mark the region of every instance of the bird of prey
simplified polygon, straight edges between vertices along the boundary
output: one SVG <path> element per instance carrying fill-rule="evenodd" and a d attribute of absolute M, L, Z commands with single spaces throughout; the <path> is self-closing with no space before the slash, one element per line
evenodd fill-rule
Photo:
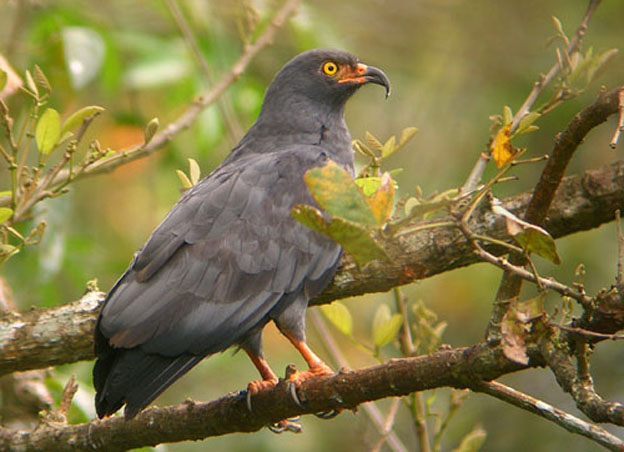
<path fill-rule="evenodd" d="M 332 281 L 342 250 L 338 244 L 295 221 L 289 212 L 295 204 L 317 205 L 304 183 L 304 172 L 332 160 L 353 174 L 353 154 L 350 135 L 344 120 L 345 103 L 358 88 L 368 83 L 383 85 L 389 95 L 389 79 L 381 70 L 364 64 L 351 54 L 339 50 L 317 49 L 299 54 L 281 69 L 268 88 L 257 120 L 221 165 L 184 194 L 134 257 L 129 267 L 108 293 L 98 318 L 95 333 L 95 350 L 97 357 L 93 372 L 96 411 L 100 418 L 115 413 L 125 404 L 125 418 L 132 418 L 179 378 L 206 357 L 234 346 L 241 348 L 248 354 L 263 379 L 249 383 L 249 394 L 275 385 L 278 379 L 263 357 L 261 343 L 262 328 L 272 320 L 306 360 L 310 370 L 294 374 L 292 381 L 297 383 L 314 376 L 334 373 L 308 346 L 305 339 L 305 312 L 309 301 Z"/>

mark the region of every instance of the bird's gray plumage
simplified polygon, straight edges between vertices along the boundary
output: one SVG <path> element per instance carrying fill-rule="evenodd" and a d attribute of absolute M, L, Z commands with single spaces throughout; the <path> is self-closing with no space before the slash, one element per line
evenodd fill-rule
<path fill-rule="evenodd" d="M 204 357 L 238 344 L 260 355 L 260 332 L 268 321 L 275 320 L 281 330 L 301 340 L 305 338 L 305 310 L 309 299 L 317 294 L 332 280 L 342 249 L 329 239 L 310 230 L 292 219 L 290 210 L 294 204 L 316 204 L 302 181 L 307 169 L 324 165 L 330 159 L 352 172 L 353 162 L 349 133 L 343 119 L 344 103 L 360 84 L 338 85 L 327 80 L 317 69 L 328 59 L 355 66 L 358 60 L 343 51 L 317 50 L 299 55 L 279 72 L 267 92 L 259 118 L 221 166 L 185 193 L 134 258 L 130 266 L 108 294 L 97 322 L 95 347 L 98 358 L 94 370 L 97 412 L 100 417 L 113 413 L 126 403 L 126 417 L 132 417 Z"/>

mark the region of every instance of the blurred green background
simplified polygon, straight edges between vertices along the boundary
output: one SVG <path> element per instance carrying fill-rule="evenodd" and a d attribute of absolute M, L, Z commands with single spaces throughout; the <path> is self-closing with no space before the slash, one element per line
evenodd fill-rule
<path fill-rule="evenodd" d="M 475 0 L 347 0 L 340 2 L 319 0 L 304 2 L 295 18 L 279 31 L 274 45 L 262 51 L 238 82 L 228 90 L 221 105 L 208 108 L 195 124 L 158 153 L 109 173 L 74 183 L 69 194 L 40 204 L 36 214 L 49 224 L 42 245 L 25 249 L 1 268 L 21 308 L 58 305 L 81 297 L 88 281 L 96 277 L 100 288 L 107 291 L 181 193 L 176 169 L 188 170 L 187 158 L 197 159 L 205 175 L 219 163 L 257 116 L 266 86 L 279 68 L 298 52 L 315 47 L 342 47 L 387 72 L 394 92 L 386 102 L 380 89 L 363 88 L 349 104 L 346 113 L 352 136 L 361 138 L 366 130 L 384 139 L 410 125 L 420 130 L 409 146 L 391 158 L 386 169 L 405 168 L 398 177 L 401 193 L 412 193 L 418 184 L 426 195 L 462 184 L 490 136 L 490 115 L 501 113 L 504 104 L 517 110 L 539 75 L 555 62 L 554 47 L 546 45 L 555 32 L 550 16 L 557 16 L 572 35 L 587 6 L 587 0 L 526 0 L 518 3 Z M 62 1 L 16 0 L 0 2 L 0 51 L 20 74 L 38 63 L 54 87 L 50 103 L 64 117 L 82 106 L 96 104 L 107 108 L 88 132 L 87 140 L 98 139 L 103 147 L 118 149 L 142 142 L 144 124 L 158 116 L 161 126 L 175 119 L 197 95 L 211 86 L 189 49 L 165 1 Z M 541 419 L 482 395 L 473 393 L 455 416 L 442 443 L 442 450 L 451 450 L 477 424 L 489 434 L 482 451 L 584 451 L 597 449 L 594 444 Z M 410 300 L 422 299 L 448 325 L 443 341 L 456 347 L 481 341 L 500 276 L 498 269 L 482 264 L 444 274 L 404 288 Z M 160 451 L 197 451 L 209 448 L 226 451 L 262 451 L 369 450 L 377 440 L 377 432 L 361 409 L 358 413 L 347 412 L 328 422 L 305 416 L 303 435 L 274 435 L 267 430 L 160 447 Z M 272 1 L 180 0 L 179 5 L 194 34 L 215 81 L 242 52 L 241 27 L 245 31 L 253 7 L 261 30 L 281 2 Z M 616 255 L 615 227 L 611 224 L 558 241 L 561 266 L 539 261 L 541 271 L 568 283 L 574 280 L 574 270 L 581 261 L 587 269 L 585 282 L 590 293 L 614 282 Z M 225 353 L 206 360 L 158 399 L 157 404 L 176 404 L 188 397 L 206 401 L 240 389 L 258 376 L 244 354 Z M 602 83 L 611 89 L 624 81 L 624 58 L 617 56 L 600 79 L 579 96 L 538 121 L 540 130 L 519 141 L 531 157 L 550 152 L 554 136 L 578 111 L 594 100 Z M 624 1 L 604 1 L 593 18 L 583 46 L 601 52 L 624 44 Z M 624 352 L 620 343 L 600 344 L 593 360 L 597 388 L 605 398 L 623 401 Z M 504 377 L 501 381 L 578 415 L 571 400 L 557 387 L 550 371 L 534 370 Z M 615 119 L 593 131 L 571 163 L 570 174 L 621 158 L 622 142 L 615 151 L 607 147 L 615 126 Z M 377 294 L 344 301 L 354 315 L 356 335 L 367 341 L 374 312 L 381 302 L 394 306 L 391 294 Z M 270 363 L 281 375 L 286 364 L 303 362 L 272 326 L 265 333 L 265 351 Z M 63 385 L 70 373 L 78 373 L 81 387 L 76 403 L 92 417 L 91 362 L 57 368 L 55 376 Z M 539 175 L 540 165 L 525 165 L 513 171 L 520 179 L 495 189 L 499 197 L 531 189 Z M 418 446 L 407 408 L 400 408 L 394 431 L 414 451 Z M 353 368 L 375 363 L 332 328 L 333 333 Z M 445 411 L 450 391 L 445 389 L 423 394 L 434 410 Z M 313 328 L 309 327 L 310 344 L 335 366 L 321 346 Z M 14 96 L 7 101 L 16 112 L 24 97 Z M 392 344 L 383 349 L 386 357 L 397 355 Z M 70 57 L 83 62 L 82 68 L 67 64 Z M 7 178 L 0 180 L 1 191 L 10 187 Z M 377 403 L 385 413 L 390 401 Z M 87 42 L 91 50 L 82 50 L 78 42 Z M 560 301 L 552 295 L 548 302 L 553 306 Z M 230 110 L 227 122 L 221 113 Z"/>

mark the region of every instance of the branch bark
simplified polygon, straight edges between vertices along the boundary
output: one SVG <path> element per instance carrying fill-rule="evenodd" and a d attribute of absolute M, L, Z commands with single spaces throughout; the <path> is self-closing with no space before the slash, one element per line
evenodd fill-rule
<path fill-rule="evenodd" d="M 120 415 L 79 425 L 49 424 L 30 432 L 0 429 L 0 450 L 13 451 L 30 451 L 53 450 L 60 452 L 85 451 L 120 451 L 167 442 L 194 440 L 236 432 L 252 432 L 285 418 L 337 409 L 352 409 L 365 402 L 445 386 L 465 388 L 475 381 L 491 379 L 526 367 L 506 360 L 501 348 L 482 343 L 474 346 L 440 351 L 424 356 L 392 360 L 387 363 L 354 371 L 343 371 L 332 376 L 307 380 L 298 387 L 297 394 L 303 406 L 298 406 L 291 396 L 289 384 L 283 380 L 274 388 L 259 392 L 253 399 L 253 413 L 248 412 L 244 393 L 234 393 L 212 402 L 198 403 L 189 400 L 175 406 L 149 408 L 128 422 Z M 530 365 L 540 365 L 537 361 Z"/>
<path fill-rule="evenodd" d="M 93 358 L 92 334 L 100 302 L 105 294 L 98 292 L 90 292 L 78 301 L 57 307 L 35 309 L 22 313 L 10 313 L 0 317 L 0 375 L 16 371 L 28 370 Z M 329 303 L 334 300 L 368 293 L 386 291 L 394 287 L 478 262 L 478 257 L 460 232 L 454 228 L 440 228 L 415 231 L 401 236 L 398 244 L 390 247 L 390 261 L 376 262 L 360 270 L 352 260 L 345 257 L 333 282 L 320 296 L 311 301 L 313 305 Z M 613 220 L 615 209 L 624 209 L 624 160 L 595 170 L 565 178 L 551 208 L 546 226 L 553 236 L 560 237 L 592 228 Z M 473 231 L 502 240 L 508 239 L 504 222 L 484 209 L 473 216 L 478 220 L 472 225 Z M 504 199 L 505 208 L 519 214 L 525 210 L 531 197 L 531 192 Z M 493 248 L 489 251 L 502 253 L 506 250 Z"/>

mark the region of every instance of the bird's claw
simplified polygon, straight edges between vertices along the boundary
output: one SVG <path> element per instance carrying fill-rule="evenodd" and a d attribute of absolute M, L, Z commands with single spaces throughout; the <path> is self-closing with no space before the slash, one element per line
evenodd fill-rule
<path fill-rule="evenodd" d="M 291 421 L 291 419 L 286 419 L 288 420 L 283 420 L 278 422 L 274 424 L 269 425 L 268 428 L 274 433 L 279 434 L 288 431 L 295 433 L 299 433 L 303 430 L 301 425 Z M 293 419 L 299 419 L 298 418 Z"/>
<path fill-rule="evenodd" d="M 250 413 L 253 413 L 251 397 L 260 391 L 265 389 L 272 388 L 276 386 L 278 382 L 277 378 L 274 379 L 264 380 L 251 381 L 248 385 L 246 393 L 246 405 Z"/>
<path fill-rule="evenodd" d="M 313 414 L 318 418 L 326 420 L 332 419 L 334 418 L 341 413 L 342 410 L 338 409 L 332 409 L 327 411 L 316 413 Z"/>
<path fill-rule="evenodd" d="M 288 389 L 292 399 L 298 407 L 303 408 L 303 405 L 297 393 L 297 384 L 291 381 L 287 381 Z"/>

